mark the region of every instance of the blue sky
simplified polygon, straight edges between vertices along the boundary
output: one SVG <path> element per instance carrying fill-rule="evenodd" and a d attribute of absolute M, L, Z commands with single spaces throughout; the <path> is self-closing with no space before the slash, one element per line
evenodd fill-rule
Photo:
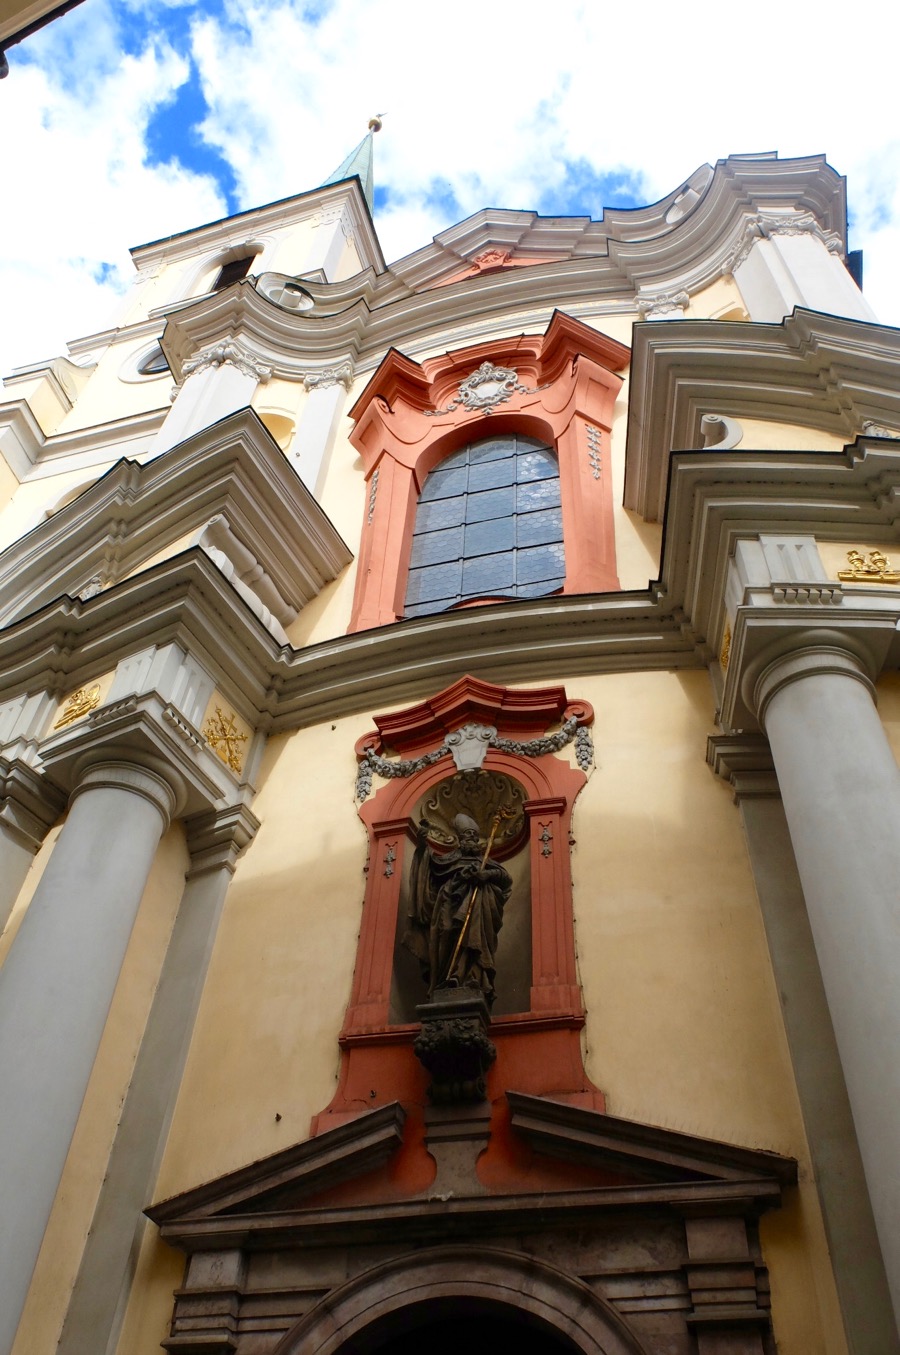
<path fill-rule="evenodd" d="M 893 262 L 900 242 L 900 141 L 886 81 L 867 79 L 862 99 L 857 72 L 870 69 L 883 19 L 873 0 L 859 0 L 850 26 L 839 11 L 788 5 L 775 12 L 729 12 L 711 1 L 609 8 L 589 0 L 524 1 L 504 11 L 463 0 L 447 15 L 412 0 L 184 0 L 89 0 L 10 52 L 10 75 L 0 86 L 0 116 L 5 182 L 18 188 L 0 217 L 0 274 L 5 302 L 0 327 L 0 371 L 64 351 L 65 341 L 109 325 L 132 272 L 127 247 L 314 186 L 332 171 L 362 136 L 373 112 L 387 113 L 376 146 L 376 224 L 388 260 L 423 246 L 435 232 L 483 206 L 530 208 L 549 214 L 600 214 L 604 206 L 643 205 L 675 189 L 700 164 L 737 152 L 778 150 L 783 156 L 823 152 L 848 179 L 852 246 L 865 249 L 867 296 L 882 320 L 900 324 L 900 287 Z"/>

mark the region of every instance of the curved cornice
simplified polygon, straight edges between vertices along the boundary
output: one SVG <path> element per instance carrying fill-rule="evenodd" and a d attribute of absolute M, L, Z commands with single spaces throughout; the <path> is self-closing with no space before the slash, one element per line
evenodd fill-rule
<path fill-rule="evenodd" d="M 703 440 L 699 421 L 708 413 L 805 425 L 851 439 L 862 431 L 866 420 L 900 429 L 900 391 L 896 377 L 900 348 L 900 329 L 797 309 L 777 325 L 705 320 L 642 323 L 634 326 L 624 504 L 651 522 L 663 519 L 670 452 L 700 447 Z"/>
<path fill-rule="evenodd" d="M 362 370 L 371 370 L 391 346 L 416 357 L 466 338 L 493 339 L 518 328 L 540 326 L 550 310 L 563 309 L 581 318 L 635 312 L 635 293 L 644 290 L 694 292 L 720 277 L 749 223 L 765 207 L 810 212 L 824 229 L 845 240 L 844 181 L 819 157 L 779 162 L 776 158 L 733 157 L 710 171 L 707 185 L 695 175 L 687 185 L 651 208 L 608 214 L 600 224 L 577 218 L 541 218 L 531 213 L 486 210 L 438 237 L 427 249 L 378 274 L 371 269 L 336 285 L 311 282 L 306 286 L 316 305 L 310 313 L 288 312 L 258 293 L 250 280 L 170 311 L 162 344 L 175 375 L 197 349 L 238 332 L 279 376 L 296 379 L 312 363 L 327 365 L 349 357 Z M 466 263 L 468 254 L 487 243 L 516 243 L 545 253 L 555 248 L 562 257 L 462 278 L 439 288 L 432 284 Z M 702 191 L 674 224 L 664 219 L 695 178 Z"/>

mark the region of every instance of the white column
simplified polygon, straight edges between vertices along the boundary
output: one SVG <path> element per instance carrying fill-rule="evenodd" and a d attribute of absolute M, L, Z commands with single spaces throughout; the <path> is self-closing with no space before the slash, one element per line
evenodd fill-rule
<path fill-rule="evenodd" d="M 850 650 L 828 641 L 774 658 L 755 678 L 752 697 L 770 742 L 846 1082 L 896 1316 L 900 1317 L 900 988 L 900 775 L 873 702 L 873 688 L 863 665 Z"/>
<path fill-rule="evenodd" d="M 93 764 L 75 785 L 69 815 L 0 975 L 0 1085 L 4 1110 L 0 1119 L 0 1353 L 10 1350 L 110 1006 L 120 969 L 157 845 L 177 804 L 175 788 L 157 772 L 119 760 Z"/>
<path fill-rule="evenodd" d="M 177 392 L 170 410 L 149 449 L 151 455 L 158 455 L 231 414 L 250 405 L 259 384 L 268 380 L 273 370 L 235 340 L 226 340 L 206 348 L 182 364 L 183 384 Z"/>
<path fill-rule="evenodd" d="M 220 915 L 237 859 L 257 830 L 258 820 L 243 804 L 220 811 L 198 814 L 185 823 L 192 864 L 125 1101 L 64 1324 L 56 1355 L 81 1355 L 87 1351 L 105 1352 L 115 1347 L 146 1222 L 142 1210 L 153 1197 L 154 1186 L 185 1063 Z"/>
<path fill-rule="evenodd" d="M 747 225 L 745 237 L 727 267 L 737 283 L 751 320 L 759 322 L 779 322 L 797 306 L 864 321 L 874 321 L 876 317 L 841 260 L 842 243 L 837 235 L 823 230 L 811 213 L 789 212 L 781 214 L 762 214 Z"/>

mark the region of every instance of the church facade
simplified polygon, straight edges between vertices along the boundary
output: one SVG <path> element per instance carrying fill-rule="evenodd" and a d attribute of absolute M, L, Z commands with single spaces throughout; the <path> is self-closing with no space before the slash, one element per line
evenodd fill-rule
<path fill-rule="evenodd" d="M 372 130 L 332 180 L 316 190 L 134 249 L 137 280 L 114 326 L 6 379 L 0 420 L 0 1074 L 4 1095 L 0 1181 L 0 1350 L 4 1355 L 297 1354 L 498 1348 L 529 1337 L 546 1350 L 638 1355 L 887 1355 L 900 1350 L 900 1002 L 897 998 L 900 748 L 900 337 L 872 316 L 847 255 L 845 181 L 820 157 L 739 156 L 699 170 L 660 203 L 591 220 L 486 209 L 388 268 L 370 215 Z"/>

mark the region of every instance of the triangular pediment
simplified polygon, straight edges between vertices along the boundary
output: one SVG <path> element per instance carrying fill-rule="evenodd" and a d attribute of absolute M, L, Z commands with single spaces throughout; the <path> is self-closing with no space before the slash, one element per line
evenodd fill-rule
<path fill-rule="evenodd" d="M 745 1148 L 636 1122 L 537 1096 L 507 1092 L 512 1128 L 537 1152 L 562 1161 L 601 1171 L 618 1172 L 632 1179 L 661 1183 L 716 1182 L 776 1182 L 782 1186 L 796 1182 L 796 1162 L 776 1153 Z"/>
<path fill-rule="evenodd" d="M 144 464 L 123 458 L 80 494 L 0 554 L 0 595 L 5 622 L 65 595 L 89 597 L 141 570 L 146 564 L 193 545 L 201 545 L 265 622 L 284 627 L 352 558 L 351 553 L 254 412 L 248 408 L 231 415 Z"/>
<path fill-rule="evenodd" d="M 783 1187 L 796 1182 L 796 1162 L 778 1154 L 739 1147 L 617 1118 L 533 1095 L 507 1093 L 513 1135 L 525 1141 L 534 1151 L 557 1161 L 553 1185 L 529 1191 L 527 1176 L 518 1192 L 458 1194 L 449 1206 L 445 1194 L 433 1196 L 427 1191 L 372 1201 L 363 1181 L 384 1174 L 403 1145 L 405 1113 L 397 1102 L 359 1116 L 320 1135 L 146 1209 L 146 1213 L 160 1228 L 164 1238 L 188 1251 L 252 1232 L 259 1246 L 266 1237 L 329 1235 L 337 1228 L 346 1239 L 369 1239 L 399 1226 L 428 1233 L 452 1212 L 467 1226 L 490 1214 L 493 1227 L 503 1217 L 531 1226 L 537 1218 L 563 1220 L 587 1210 L 672 1207 L 753 1211 L 777 1205 Z M 355 1180 L 363 1187 L 358 1194 L 346 1187 Z"/>
<path fill-rule="evenodd" d="M 393 1102 L 325 1132 L 149 1208 L 145 1213 L 160 1226 L 182 1221 L 289 1211 L 300 1207 L 306 1198 L 383 1166 L 402 1143 L 405 1114 L 399 1102 Z"/>

